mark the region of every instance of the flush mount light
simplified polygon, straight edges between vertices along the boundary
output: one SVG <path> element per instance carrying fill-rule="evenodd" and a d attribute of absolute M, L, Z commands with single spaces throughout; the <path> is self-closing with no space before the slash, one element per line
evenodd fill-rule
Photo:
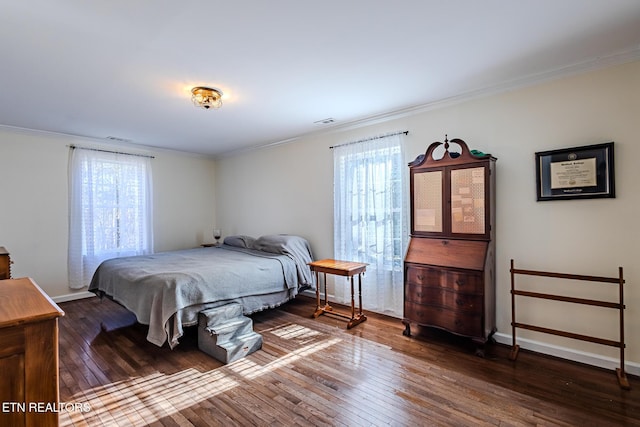
<path fill-rule="evenodd" d="M 222 99 L 222 92 L 217 89 L 205 87 L 195 87 L 191 90 L 192 94 L 192 101 L 195 106 L 207 109 L 213 108 L 216 109 L 220 108 L 222 105 L 221 97 Z"/>

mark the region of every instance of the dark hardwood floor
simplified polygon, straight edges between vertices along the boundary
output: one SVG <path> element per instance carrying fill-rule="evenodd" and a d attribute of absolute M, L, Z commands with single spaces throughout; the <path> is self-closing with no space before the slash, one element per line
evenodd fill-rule
<path fill-rule="evenodd" d="M 78 410 L 62 411 L 59 425 L 176 426 L 320 425 L 335 426 L 556 426 L 603 426 L 640 425 L 640 380 L 630 376 L 631 391 L 619 389 L 614 372 L 535 354 L 522 350 L 516 363 L 508 360 L 509 348 L 498 345 L 489 346 L 484 359 L 475 356 L 473 347 L 467 341 L 430 330 L 420 331 L 413 326 L 414 337 L 404 337 L 400 320 L 369 313 L 367 321 L 348 331 L 344 320 L 326 315 L 311 319 L 316 304 L 311 298 L 299 297 L 281 307 L 253 315 L 254 329 L 263 335 L 264 343 L 262 349 L 232 364 L 224 365 L 197 349 L 197 330 L 190 328 L 176 349 L 160 348 L 146 341 L 146 327 L 137 323 L 130 313 L 112 301 L 93 298 L 59 304 L 67 315 L 60 319 L 60 386 L 62 403 L 78 405 Z"/>

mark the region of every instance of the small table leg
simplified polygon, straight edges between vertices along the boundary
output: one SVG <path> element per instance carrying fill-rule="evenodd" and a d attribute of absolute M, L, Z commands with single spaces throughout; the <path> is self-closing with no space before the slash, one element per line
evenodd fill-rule
<path fill-rule="evenodd" d="M 334 309 L 329 305 L 328 301 L 327 286 L 326 273 L 323 273 L 324 291 L 324 306 L 321 306 L 320 289 L 319 272 L 316 271 L 316 298 L 317 306 L 315 311 L 313 314 L 313 318 L 316 318 L 322 314 L 326 312 L 330 312 Z"/>
<path fill-rule="evenodd" d="M 328 298 L 327 285 L 326 272 L 323 272 L 324 290 L 324 310 L 330 310 L 332 309 L 330 305 L 329 304 Z"/>
<path fill-rule="evenodd" d="M 358 274 L 358 275 L 358 283 L 359 303 L 358 316 L 355 315 L 354 298 L 354 286 L 353 277 L 351 277 L 351 311 L 352 309 L 351 319 L 347 325 L 347 330 L 367 320 L 367 316 L 362 313 L 362 298 L 361 287 L 362 279 L 361 281 L 362 273 Z"/>
<path fill-rule="evenodd" d="M 359 302 L 359 315 L 363 315 L 362 312 L 362 274 L 364 273 L 360 273 L 358 276 L 358 282 Z"/>
<path fill-rule="evenodd" d="M 350 278 L 351 302 L 351 319 L 352 321 L 355 317 L 355 313 L 354 296 L 354 278 L 352 275 Z"/>
<path fill-rule="evenodd" d="M 323 313 L 323 311 L 320 305 L 320 287 L 319 272 L 317 271 L 315 272 L 316 280 L 316 298 L 317 306 L 315 311 L 313 314 L 313 318 L 316 318 Z M 326 281 L 325 283 L 325 296 L 326 294 Z"/>

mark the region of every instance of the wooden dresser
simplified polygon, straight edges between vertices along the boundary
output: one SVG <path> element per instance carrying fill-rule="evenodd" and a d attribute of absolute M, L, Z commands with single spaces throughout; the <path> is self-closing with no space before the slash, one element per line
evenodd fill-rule
<path fill-rule="evenodd" d="M 11 278 L 11 261 L 9 252 L 4 247 L 0 246 L 0 280 L 7 279 Z"/>
<path fill-rule="evenodd" d="M 469 337 L 477 344 L 477 355 L 484 355 L 484 345 L 492 336 L 495 331 L 495 248 L 494 238 L 495 186 L 495 158 L 490 155 L 470 151 L 464 141 L 457 139 L 450 140 L 443 143 L 437 141 L 429 146 L 425 155 L 420 156 L 410 165 L 411 217 L 411 238 L 404 262 L 404 335 L 411 336 L 411 321 L 424 326 L 439 328 L 458 335 Z"/>
<path fill-rule="evenodd" d="M 58 318 L 65 313 L 29 278 L 3 280 L 0 284 L 0 350 L 0 401 L 4 403 L 0 415 L 0 426 L 58 426 L 57 408 L 59 401 Z"/>

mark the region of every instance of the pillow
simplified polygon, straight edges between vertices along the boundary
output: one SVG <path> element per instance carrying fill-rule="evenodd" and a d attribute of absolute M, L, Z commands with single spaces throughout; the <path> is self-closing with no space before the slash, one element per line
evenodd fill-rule
<path fill-rule="evenodd" d="M 278 254 L 287 254 L 287 249 L 291 242 L 295 242 L 301 239 L 300 237 L 288 235 L 266 235 L 262 236 L 255 240 L 253 248 L 261 251 L 273 253 Z"/>
<path fill-rule="evenodd" d="M 288 255 L 304 264 L 313 261 L 310 246 L 307 240 L 298 236 L 281 234 L 279 235 L 268 235 L 262 236 L 256 239 L 252 247 L 253 249 L 271 253 Z"/>
<path fill-rule="evenodd" d="M 232 246 L 243 248 L 252 248 L 254 243 L 256 239 L 250 236 L 242 235 L 237 235 L 233 236 L 229 236 L 225 237 L 223 243 L 227 245 Z"/>
<path fill-rule="evenodd" d="M 294 260 L 298 276 L 299 283 L 305 285 L 309 285 L 313 287 L 314 278 L 308 265 L 313 259 L 310 246 L 307 240 L 301 237 L 292 235 L 282 235 L 267 235 L 259 237 L 253 245 L 253 249 L 272 253 L 285 255 Z"/>

